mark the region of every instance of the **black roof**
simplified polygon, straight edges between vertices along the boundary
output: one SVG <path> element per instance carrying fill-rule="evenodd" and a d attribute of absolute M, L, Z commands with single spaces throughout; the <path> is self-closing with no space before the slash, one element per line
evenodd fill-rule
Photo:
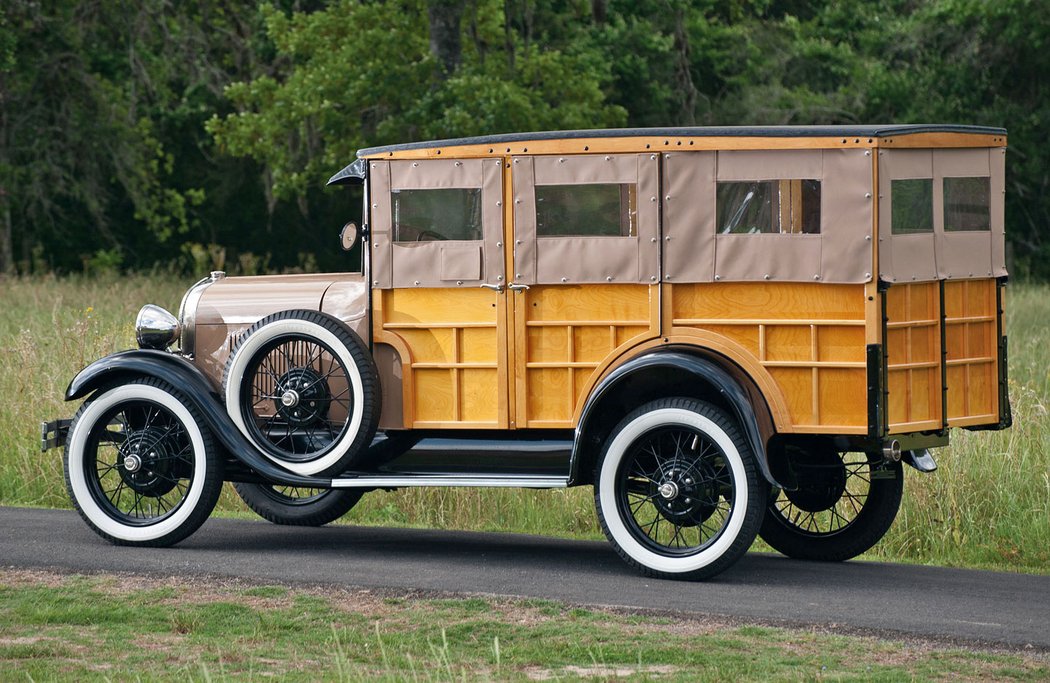
<path fill-rule="evenodd" d="M 962 133 L 996 135 L 1006 135 L 1005 128 L 965 125 L 943 124 L 883 124 L 875 125 L 760 126 L 671 127 L 659 128 L 629 128 L 513 133 L 430 141 L 424 141 L 366 148 L 358 150 L 359 157 L 406 150 L 473 145 L 498 144 L 557 139 L 636 137 L 807 137 L 870 137 L 875 138 L 922 133 Z"/>

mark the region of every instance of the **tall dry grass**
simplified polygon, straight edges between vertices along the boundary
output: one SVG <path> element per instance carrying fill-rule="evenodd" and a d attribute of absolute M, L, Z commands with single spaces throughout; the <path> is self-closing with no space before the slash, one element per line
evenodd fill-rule
<path fill-rule="evenodd" d="M 907 470 L 904 502 L 896 526 L 868 558 L 1042 572 L 1050 572 L 1050 393 L 1050 286 L 1011 286 L 1008 305 L 1011 383 L 1015 426 L 1006 432 L 953 432 L 951 446 L 934 453 L 940 469 L 930 476 Z M 39 453 L 38 431 L 41 420 L 72 415 L 76 407 L 62 402 L 64 388 L 79 368 L 107 353 L 134 346 L 133 318 L 140 305 L 151 301 L 174 311 L 188 282 L 165 276 L 135 275 L 104 279 L 64 278 L 0 279 L 0 463 L 0 504 L 68 507 L 58 451 Z M 346 518 L 355 523 L 514 531 L 583 538 L 600 538 L 589 487 L 565 491 L 418 489 L 369 494 Z M 218 507 L 225 514 L 250 515 L 232 492 L 225 491 Z"/>

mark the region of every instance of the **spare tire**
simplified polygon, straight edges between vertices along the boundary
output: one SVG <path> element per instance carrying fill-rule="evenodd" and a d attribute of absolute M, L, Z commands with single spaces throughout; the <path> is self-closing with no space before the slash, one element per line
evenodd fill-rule
<path fill-rule="evenodd" d="M 224 389 L 227 411 L 241 432 L 269 459 L 299 475 L 331 476 L 344 472 L 371 443 L 378 423 L 381 404 L 379 376 L 366 346 L 357 334 L 336 318 L 316 311 L 290 310 L 269 315 L 251 326 L 234 346 L 225 368 Z"/>

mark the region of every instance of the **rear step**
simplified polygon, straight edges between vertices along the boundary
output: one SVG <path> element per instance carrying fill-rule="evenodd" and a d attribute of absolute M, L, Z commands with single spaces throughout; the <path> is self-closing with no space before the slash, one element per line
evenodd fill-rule
<path fill-rule="evenodd" d="M 400 475 L 378 474 L 366 474 L 350 477 L 343 477 L 332 479 L 331 488 L 392 488 L 434 486 L 457 487 L 535 488 L 539 489 L 558 488 L 566 488 L 570 479 L 566 476 L 508 475 L 434 474 Z"/>

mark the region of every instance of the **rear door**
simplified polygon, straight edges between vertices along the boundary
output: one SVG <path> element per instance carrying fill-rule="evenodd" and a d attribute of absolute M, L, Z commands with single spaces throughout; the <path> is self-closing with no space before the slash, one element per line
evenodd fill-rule
<path fill-rule="evenodd" d="M 654 154 L 514 156 L 510 168 L 513 203 L 513 241 L 509 260 L 513 267 L 508 294 L 513 338 L 509 351 L 513 377 L 513 416 L 517 428 L 571 428 L 582 396 L 593 383 L 604 364 L 620 350 L 659 334 L 659 158 Z"/>

